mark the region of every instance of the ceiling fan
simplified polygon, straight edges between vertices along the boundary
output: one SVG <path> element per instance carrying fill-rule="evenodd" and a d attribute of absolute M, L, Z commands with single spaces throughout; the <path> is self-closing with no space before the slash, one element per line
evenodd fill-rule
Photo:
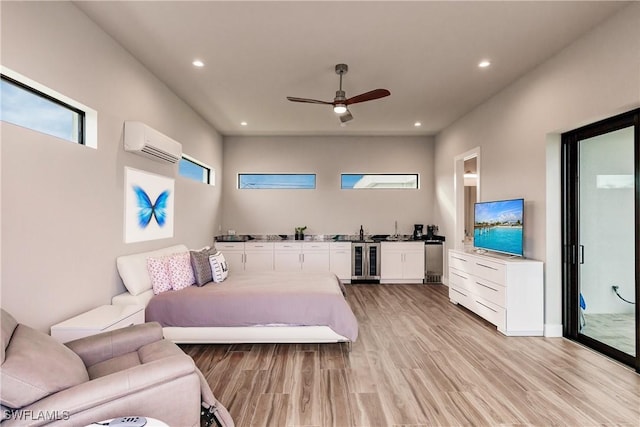
<path fill-rule="evenodd" d="M 335 67 L 335 71 L 340 77 L 340 86 L 333 101 L 324 101 L 305 98 L 287 97 L 288 101 L 307 103 L 333 105 L 334 112 L 338 114 L 341 122 L 345 123 L 353 119 L 353 117 L 348 108 L 349 105 L 362 102 L 369 101 L 385 97 L 390 95 L 390 91 L 386 89 L 375 89 L 371 91 L 354 96 L 350 98 L 346 98 L 346 93 L 342 89 L 342 76 L 348 72 L 348 66 L 345 64 L 337 64 Z"/>

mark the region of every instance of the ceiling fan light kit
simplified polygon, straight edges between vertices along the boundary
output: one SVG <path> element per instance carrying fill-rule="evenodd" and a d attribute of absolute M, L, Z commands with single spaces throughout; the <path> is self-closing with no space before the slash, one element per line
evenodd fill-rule
<path fill-rule="evenodd" d="M 373 100 L 388 96 L 391 94 L 387 89 L 376 89 L 350 98 L 346 98 L 346 92 L 342 90 L 342 76 L 348 72 L 348 66 L 345 64 L 337 64 L 335 67 L 335 71 L 340 77 L 340 84 L 333 101 L 324 101 L 305 98 L 287 97 L 288 100 L 294 102 L 321 104 L 332 105 L 335 113 L 339 115 L 339 119 L 342 124 L 353 119 L 353 117 L 347 107 L 352 104 Z"/>

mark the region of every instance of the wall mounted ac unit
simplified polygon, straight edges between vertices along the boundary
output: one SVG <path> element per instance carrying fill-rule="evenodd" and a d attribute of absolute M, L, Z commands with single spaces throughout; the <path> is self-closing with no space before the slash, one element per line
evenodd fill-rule
<path fill-rule="evenodd" d="M 182 145 L 169 137 L 161 133 L 141 122 L 133 121 L 125 121 L 124 128 L 124 147 L 125 151 L 132 152 L 162 162 L 175 163 L 181 159 L 182 155 Z"/>

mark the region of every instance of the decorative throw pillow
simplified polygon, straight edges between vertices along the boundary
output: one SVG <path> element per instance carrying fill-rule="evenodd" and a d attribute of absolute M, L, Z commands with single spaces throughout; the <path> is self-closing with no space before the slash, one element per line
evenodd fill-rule
<path fill-rule="evenodd" d="M 228 269 L 226 261 L 223 254 L 217 250 L 216 254 L 210 255 L 209 260 L 212 272 L 212 277 L 214 282 L 219 283 L 223 281 L 227 278 L 228 273 Z"/>
<path fill-rule="evenodd" d="M 184 253 L 176 254 L 168 257 L 168 267 L 171 286 L 173 290 L 180 290 L 192 285 L 195 283 L 195 279 L 192 267 L 191 267 L 189 251 Z"/>
<path fill-rule="evenodd" d="M 161 257 L 157 258 L 151 257 L 147 259 L 147 267 L 151 281 L 153 293 L 156 295 L 168 291 L 172 289 L 168 267 L 168 257 Z"/>
<path fill-rule="evenodd" d="M 197 286 L 202 286 L 207 283 L 212 281 L 212 272 L 209 260 L 209 256 L 214 254 L 216 250 L 207 247 L 197 251 L 190 251 L 191 264 Z"/>

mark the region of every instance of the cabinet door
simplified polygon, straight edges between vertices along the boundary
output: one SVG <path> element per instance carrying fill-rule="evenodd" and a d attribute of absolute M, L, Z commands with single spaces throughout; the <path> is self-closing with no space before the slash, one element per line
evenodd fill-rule
<path fill-rule="evenodd" d="M 403 279 L 424 279 L 425 272 L 424 269 L 424 251 L 422 250 L 420 251 L 409 251 L 404 253 L 403 272 Z"/>
<path fill-rule="evenodd" d="M 274 256 L 273 251 L 246 251 L 245 254 L 245 271 L 268 271 L 274 269 Z"/>
<path fill-rule="evenodd" d="M 314 272 L 326 272 L 330 271 L 330 260 L 329 251 L 314 251 L 310 252 L 304 252 L 302 256 L 302 267 L 303 271 Z"/>
<path fill-rule="evenodd" d="M 382 251 L 381 256 L 381 281 L 388 279 L 403 279 L 403 253 L 399 251 L 393 250 L 389 250 L 387 251 Z"/>
<path fill-rule="evenodd" d="M 274 269 L 277 271 L 301 271 L 301 257 L 300 252 L 294 251 L 282 251 L 276 250 L 274 256 Z"/>
<path fill-rule="evenodd" d="M 330 255 L 330 271 L 337 275 L 339 279 L 344 280 L 351 280 L 351 251 L 349 246 L 349 250 L 341 249 L 331 250 Z"/>
<path fill-rule="evenodd" d="M 244 271 L 244 252 L 232 251 L 224 251 L 224 250 L 220 252 L 224 255 L 225 260 L 230 271 Z"/>

